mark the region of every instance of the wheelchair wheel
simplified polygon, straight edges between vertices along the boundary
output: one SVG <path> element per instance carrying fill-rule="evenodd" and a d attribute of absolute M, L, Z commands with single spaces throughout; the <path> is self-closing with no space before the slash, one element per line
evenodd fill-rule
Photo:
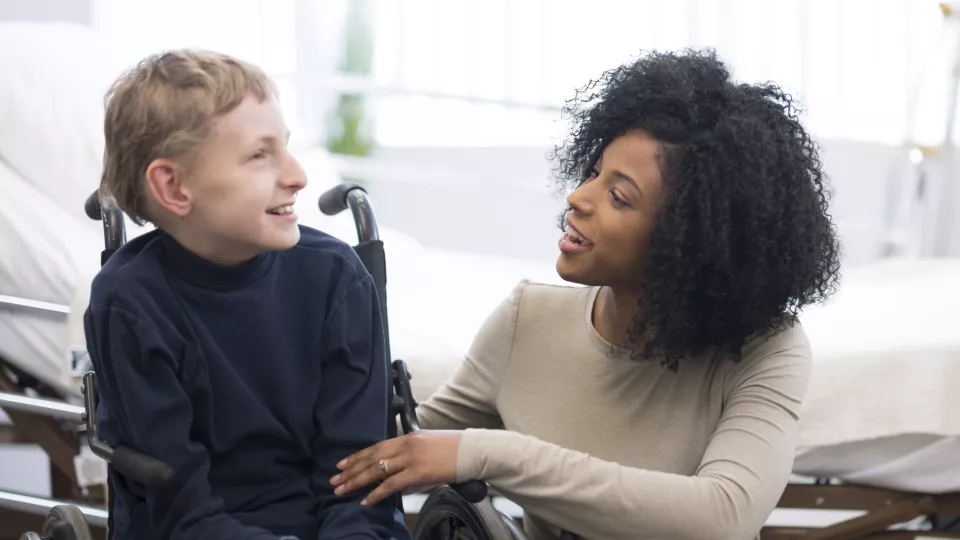
<path fill-rule="evenodd" d="M 51 508 L 47 515 L 41 535 L 42 540 L 95 540 L 81 511 L 76 506 L 60 505 Z"/>
<path fill-rule="evenodd" d="M 496 510 L 489 499 L 473 504 L 469 503 L 449 487 L 445 486 L 436 489 L 431 493 L 421 509 L 413 534 L 414 540 L 527 540 L 517 526 L 509 527 L 505 521 L 506 517 Z M 517 531 L 523 536 L 516 536 Z"/>

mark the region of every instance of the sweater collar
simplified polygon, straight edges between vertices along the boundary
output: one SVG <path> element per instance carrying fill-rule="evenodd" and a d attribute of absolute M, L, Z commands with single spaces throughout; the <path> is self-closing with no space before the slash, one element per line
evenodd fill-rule
<path fill-rule="evenodd" d="M 233 265 L 223 265 L 204 258 L 187 249 L 168 233 L 160 231 L 160 238 L 168 264 L 173 272 L 186 281 L 198 286 L 205 288 L 222 290 L 239 288 L 252 283 L 264 275 L 269 269 L 276 256 L 276 251 L 262 253 L 244 262 Z"/>

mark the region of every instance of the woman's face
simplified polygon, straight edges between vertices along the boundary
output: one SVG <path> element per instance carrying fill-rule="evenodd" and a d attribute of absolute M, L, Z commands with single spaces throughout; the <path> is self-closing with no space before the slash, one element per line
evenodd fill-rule
<path fill-rule="evenodd" d="M 561 253 L 556 265 L 560 277 L 567 281 L 590 286 L 608 286 L 616 288 L 635 289 L 639 287 L 642 265 L 654 222 L 654 212 L 660 196 L 662 182 L 657 157 L 660 145 L 647 132 L 631 131 L 611 141 L 604 150 L 590 177 L 567 197 L 569 208 L 565 214 L 566 230 L 559 243 Z"/>

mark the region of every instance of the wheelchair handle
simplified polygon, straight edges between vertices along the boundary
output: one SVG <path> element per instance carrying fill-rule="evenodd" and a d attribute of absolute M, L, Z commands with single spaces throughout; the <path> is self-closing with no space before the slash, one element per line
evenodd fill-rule
<path fill-rule="evenodd" d="M 354 248 L 368 272 L 374 280 L 380 307 L 384 336 L 385 352 L 388 362 L 391 357 L 390 336 L 387 307 L 387 282 L 385 257 L 382 243 L 379 238 L 377 222 L 372 204 L 363 187 L 356 183 L 347 182 L 339 184 L 325 192 L 319 197 L 318 205 L 322 213 L 333 216 L 349 207 L 353 215 L 359 243 Z"/>
<path fill-rule="evenodd" d="M 86 214 L 91 220 L 98 221 L 102 219 L 100 208 L 99 194 L 99 190 L 92 193 L 86 200 L 84 204 L 84 210 Z"/>
<path fill-rule="evenodd" d="M 352 211 L 358 237 L 358 243 L 362 244 L 373 241 L 379 240 L 378 229 L 372 204 L 364 188 L 357 183 L 349 182 L 344 182 L 326 191 L 319 197 L 318 204 L 320 211 L 326 215 L 333 216 L 348 208 Z"/>
<path fill-rule="evenodd" d="M 86 200 L 84 204 L 84 210 L 87 216 L 94 220 L 101 220 L 103 225 L 104 241 L 105 248 L 101 257 L 101 264 L 105 264 L 108 258 L 126 243 L 126 235 L 123 212 L 117 205 L 113 197 L 108 196 L 101 199 L 99 190 L 92 193 Z"/>

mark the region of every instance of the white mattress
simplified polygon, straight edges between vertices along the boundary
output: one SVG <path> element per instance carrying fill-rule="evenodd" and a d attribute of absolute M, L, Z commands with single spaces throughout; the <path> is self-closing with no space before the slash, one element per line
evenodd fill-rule
<path fill-rule="evenodd" d="M 868 485 L 933 492 L 960 491 L 960 356 L 960 259 L 886 260 L 845 271 L 841 289 L 829 304 L 806 310 L 802 320 L 814 351 L 814 370 L 803 411 L 799 449 L 794 471 L 807 476 L 831 476 Z"/>
<path fill-rule="evenodd" d="M 84 222 L 69 215 L 37 190 L 4 162 L 0 161 L 0 251 L 0 294 L 69 306 L 77 288 L 85 286 L 98 267 L 103 235 L 97 223 L 90 221 Z M 64 374 L 64 367 L 68 365 L 68 328 L 66 315 L 0 305 L 0 356 L 63 392 L 75 392 L 75 386 Z"/>
<path fill-rule="evenodd" d="M 807 310 L 802 318 L 815 352 L 815 369 L 804 411 L 795 473 L 810 476 L 828 476 L 873 485 L 930 492 L 960 491 L 960 414 L 960 334 L 956 323 L 960 309 L 960 261 L 886 261 L 847 272 L 841 292 L 829 305 Z M 103 234 L 98 223 L 67 217 L 0 162 L 0 182 L 5 196 L 0 201 L 0 293 L 71 305 L 75 311 L 67 318 L 0 308 L 0 354 L 52 385 L 77 390 L 69 374 L 69 347 L 82 344 L 82 311 L 88 299 L 89 281 L 98 269 Z M 414 375 L 414 392 L 421 400 L 432 393 L 455 369 L 484 318 L 521 278 L 559 283 L 552 265 L 429 249 L 405 235 L 381 226 L 388 262 L 388 303 L 393 357 L 405 359 Z M 330 186 L 327 157 L 310 153 L 299 156 L 312 181 L 298 199 L 298 210 L 304 223 L 327 231 L 353 244 L 356 240 L 352 219 L 347 212 L 336 218 L 323 217 L 316 208 L 317 196 Z"/>
<path fill-rule="evenodd" d="M 806 476 L 840 478 L 848 482 L 877 487 L 925 493 L 937 493 L 960 492 L 960 459 L 960 438 L 929 434 L 905 434 L 827 446 L 800 449 L 794 465 L 794 472 Z"/>

